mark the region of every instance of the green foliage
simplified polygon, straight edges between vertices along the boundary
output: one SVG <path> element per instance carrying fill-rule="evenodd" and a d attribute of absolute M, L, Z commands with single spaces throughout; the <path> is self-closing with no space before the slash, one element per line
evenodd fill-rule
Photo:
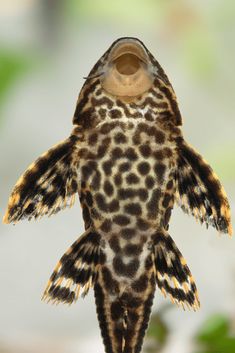
<path fill-rule="evenodd" d="M 215 314 L 207 320 L 202 326 L 197 334 L 195 338 L 198 348 L 195 353 L 235 353 L 235 337 L 232 333 L 231 323 L 229 319 L 225 315 L 219 314 Z"/>
<path fill-rule="evenodd" d="M 209 33 L 198 27 L 192 28 L 185 33 L 182 39 L 183 45 L 182 49 L 183 53 L 183 59 L 185 63 L 190 69 L 190 70 L 194 75 L 194 77 L 206 80 L 210 79 L 216 71 L 216 57 L 214 44 L 212 38 L 210 38 Z"/>
<path fill-rule="evenodd" d="M 167 342 L 169 333 L 169 328 L 166 322 L 164 317 L 166 312 L 170 306 L 168 305 L 163 306 L 158 312 L 153 314 L 151 318 L 150 325 L 147 332 L 147 341 L 148 343 L 145 348 L 145 352 L 148 353 L 155 353 L 159 352 L 163 349 Z"/>
<path fill-rule="evenodd" d="M 17 80 L 20 76 L 28 71 L 31 66 L 32 62 L 29 58 L 22 54 L 2 49 L 0 49 L 0 109 L 6 98 L 8 93 L 13 85 Z"/>

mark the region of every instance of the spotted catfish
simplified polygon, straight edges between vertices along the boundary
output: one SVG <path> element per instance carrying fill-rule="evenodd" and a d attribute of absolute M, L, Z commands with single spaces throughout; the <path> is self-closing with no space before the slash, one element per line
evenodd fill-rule
<path fill-rule="evenodd" d="M 199 307 L 198 293 L 192 276 L 186 262 L 167 231 L 172 210 L 175 203 L 202 223 L 213 226 L 220 232 L 232 234 L 229 205 L 224 189 L 209 165 L 183 138 L 181 129 L 182 121 L 174 91 L 163 69 L 140 40 L 126 37 L 116 40 L 95 65 L 86 79 L 79 96 L 73 120 L 74 128 L 70 137 L 52 148 L 31 164 L 15 186 L 9 200 L 8 208 L 4 218 L 5 223 L 51 215 L 74 203 L 76 192 L 80 198 L 85 226 L 85 231 L 60 259 L 48 282 L 43 298 L 54 303 L 61 302 L 70 304 L 78 299 L 79 294 L 86 295 L 90 287 L 94 288 L 98 317 L 106 353 L 137 353 L 141 351 L 144 336 L 149 320 L 156 285 L 177 304 L 195 309 Z"/>

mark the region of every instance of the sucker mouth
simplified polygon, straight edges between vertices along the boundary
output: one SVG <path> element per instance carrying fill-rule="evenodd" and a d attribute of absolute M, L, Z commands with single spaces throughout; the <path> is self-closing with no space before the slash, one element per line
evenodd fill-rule
<path fill-rule="evenodd" d="M 144 48 L 138 43 L 134 41 L 126 40 L 117 44 L 109 54 L 108 62 L 104 68 L 104 75 L 102 76 L 101 83 L 104 89 L 111 94 L 120 97 L 136 97 L 148 90 L 153 85 L 153 76 L 150 67 L 150 62 L 147 54 Z"/>
<path fill-rule="evenodd" d="M 114 62 L 116 66 L 116 70 L 122 75 L 132 75 L 136 73 L 140 68 L 141 67 L 140 63 L 140 59 L 135 55 L 130 53 L 127 53 L 120 56 L 116 59 L 115 58 Z"/>

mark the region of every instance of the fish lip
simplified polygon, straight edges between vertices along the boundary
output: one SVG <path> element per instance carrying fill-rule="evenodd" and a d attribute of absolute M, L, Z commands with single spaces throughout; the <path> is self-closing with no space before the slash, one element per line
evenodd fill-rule
<path fill-rule="evenodd" d="M 140 43 L 133 39 L 123 39 L 114 46 L 111 51 L 109 57 L 109 62 L 113 62 L 122 56 L 126 54 L 131 54 L 135 56 L 140 59 L 140 60 L 146 64 L 147 64 L 149 60 L 148 57 L 147 53 L 145 49 Z"/>

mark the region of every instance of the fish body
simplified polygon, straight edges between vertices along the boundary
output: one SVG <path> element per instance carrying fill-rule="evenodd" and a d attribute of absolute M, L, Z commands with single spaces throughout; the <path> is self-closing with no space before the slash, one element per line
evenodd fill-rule
<path fill-rule="evenodd" d="M 185 142 L 181 130 L 182 120 L 174 91 L 163 69 L 140 40 L 133 38 L 122 38 L 113 43 L 91 71 L 80 93 L 73 120 L 74 128 L 69 138 L 52 148 L 31 165 L 19 180 L 12 192 L 4 220 L 7 224 L 26 218 L 36 218 L 45 214 L 50 215 L 74 203 L 75 193 L 79 194 L 86 232 L 66 251 L 51 276 L 43 296 L 47 301 L 73 303 L 81 294 L 85 296 L 90 288 L 94 288 L 98 316 L 106 353 L 140 353 L 149 318 L 156 286 L 175 303 L 196 310 L 199 306 L 197 289 L 187 264 L 168 232 L 170 217 L 174 204 L 178 203 L 186 213 L 224 233 L 232 233 L 229 204 L 224 190 L 211 168 L 197 152 Z"/>

